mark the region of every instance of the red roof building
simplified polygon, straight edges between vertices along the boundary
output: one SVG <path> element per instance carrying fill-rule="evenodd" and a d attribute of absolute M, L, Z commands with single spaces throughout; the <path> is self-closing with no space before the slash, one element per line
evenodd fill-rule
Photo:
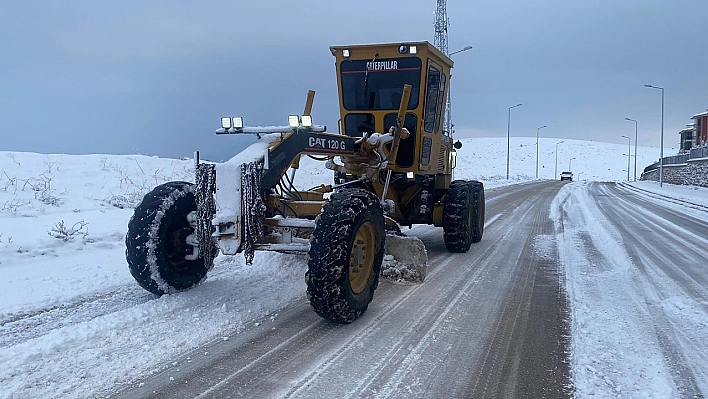
<path fill-rule="evenodd" d="M 694 119 L 695 137 L 695 146 L 699 146 L 708 144 L 708 108 L 706 112 L 700 113 L 693 116 L 692 119 Z"/>

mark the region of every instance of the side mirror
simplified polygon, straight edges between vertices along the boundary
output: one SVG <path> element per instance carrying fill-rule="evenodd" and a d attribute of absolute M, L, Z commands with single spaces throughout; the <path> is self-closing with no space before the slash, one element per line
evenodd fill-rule
<path fill-rule="evenodd" d="M 457 140 L 459 141 L 457 141 L 453 144 L 454 148 L 459 150 L 460 149 L 462 148 L 462 144 L 461 141 Z"/>

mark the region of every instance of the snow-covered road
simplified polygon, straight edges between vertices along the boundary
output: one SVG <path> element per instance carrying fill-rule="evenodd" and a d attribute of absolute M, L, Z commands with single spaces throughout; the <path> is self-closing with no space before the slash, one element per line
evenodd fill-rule
<path fill-rule="evenodd" d="M 706 258 L 708 247 L 708 213 L 693 202 L 682 204 L 683 201 L 638 193 L 635 189 L 623 185 L 592 183 L 588 184 L 575 183 L 565 187 L 554 201 L 552 218 L 556 224 L 560 260 L 566 271 L 573 318 L 571 351 L 575 388 L 580 397 L 702 397 L 708 390 L 708 262 Z"/>
<path fill-rule="evenodd" d="M 487 222 L 484 239 L 465 254 L 452 254 L 445 249 L 441 229 L 423 226 L 411 230 L 426 243 L 430 259 L 427 280 L 420 286 L 402 286 L 381 284 L 367 313 L 351 325 L 334 325 L 318 318 L 303 300 L 292 305 L 276 319 L 224 341 L 219 339 L 174 360 L 174 366 L 134 384 L 119 396 L 123 398 L 150 397 L 286 397 L 310 398 L 461 397 L 518 396 L 523 392 L 534 397 L 544 395 L 558 397 L 568 393 L 569 372 L 565 357 L 567 330 L 565 306 L 552 248 L 541 237 L 553 234 L 553 224 L 549 217 L 550 202 L 562 185 L 556 182 L 504 187 L 488 193 Z"/>

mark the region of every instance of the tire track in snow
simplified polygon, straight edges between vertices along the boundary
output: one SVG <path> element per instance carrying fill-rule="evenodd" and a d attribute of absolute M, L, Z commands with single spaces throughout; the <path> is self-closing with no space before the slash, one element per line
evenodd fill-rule
<path fill-rule="evenodd" d="M 0 349 L 10 347 L 47 334 L 53 330 L 83 323 L 104 316 L 137 306 L 158 298 L 159 297 L 144 290 L 136 282 L 116 287 L 107 292 L 77 298 L 70 302 L 48 307 L 41 308 L 30 311 L 7 314 L 0 323 Z M 213 279 L 230 271 L 221 266 L 218 271 L 213 269 L 209 276 Z M 127 266 L 125 273 L 129 273 Z"/>

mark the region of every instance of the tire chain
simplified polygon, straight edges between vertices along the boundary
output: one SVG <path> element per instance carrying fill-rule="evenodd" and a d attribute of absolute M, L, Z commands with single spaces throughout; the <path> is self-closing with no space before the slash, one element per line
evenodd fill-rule
<path fill-rule="evenodd" d="M 241 168 L 242 202 L 244 230 L 243 245 L 246 264 L 251 264 L 254 256 L 256 241 L 264 234 L 262 229 L 266 208 L 261 193 L 261 186 L 263 163 L 261 162 L 242 163 Z"/>
<path fill-rule="evenodd" d="M 196 232 L 199 244 L 199 251 L 205 265 L 213 266 L 216 253 L 214 249 L 214 239 L 212 235 L 214 231 L 212 220 L 216 212 L 215 194 L 216 192 L 216 176 L 215 165 L 211 164 L 199 164 L 196 170 L 196 177 L 195 198 L 197 206 L 197 221 Z"/>

